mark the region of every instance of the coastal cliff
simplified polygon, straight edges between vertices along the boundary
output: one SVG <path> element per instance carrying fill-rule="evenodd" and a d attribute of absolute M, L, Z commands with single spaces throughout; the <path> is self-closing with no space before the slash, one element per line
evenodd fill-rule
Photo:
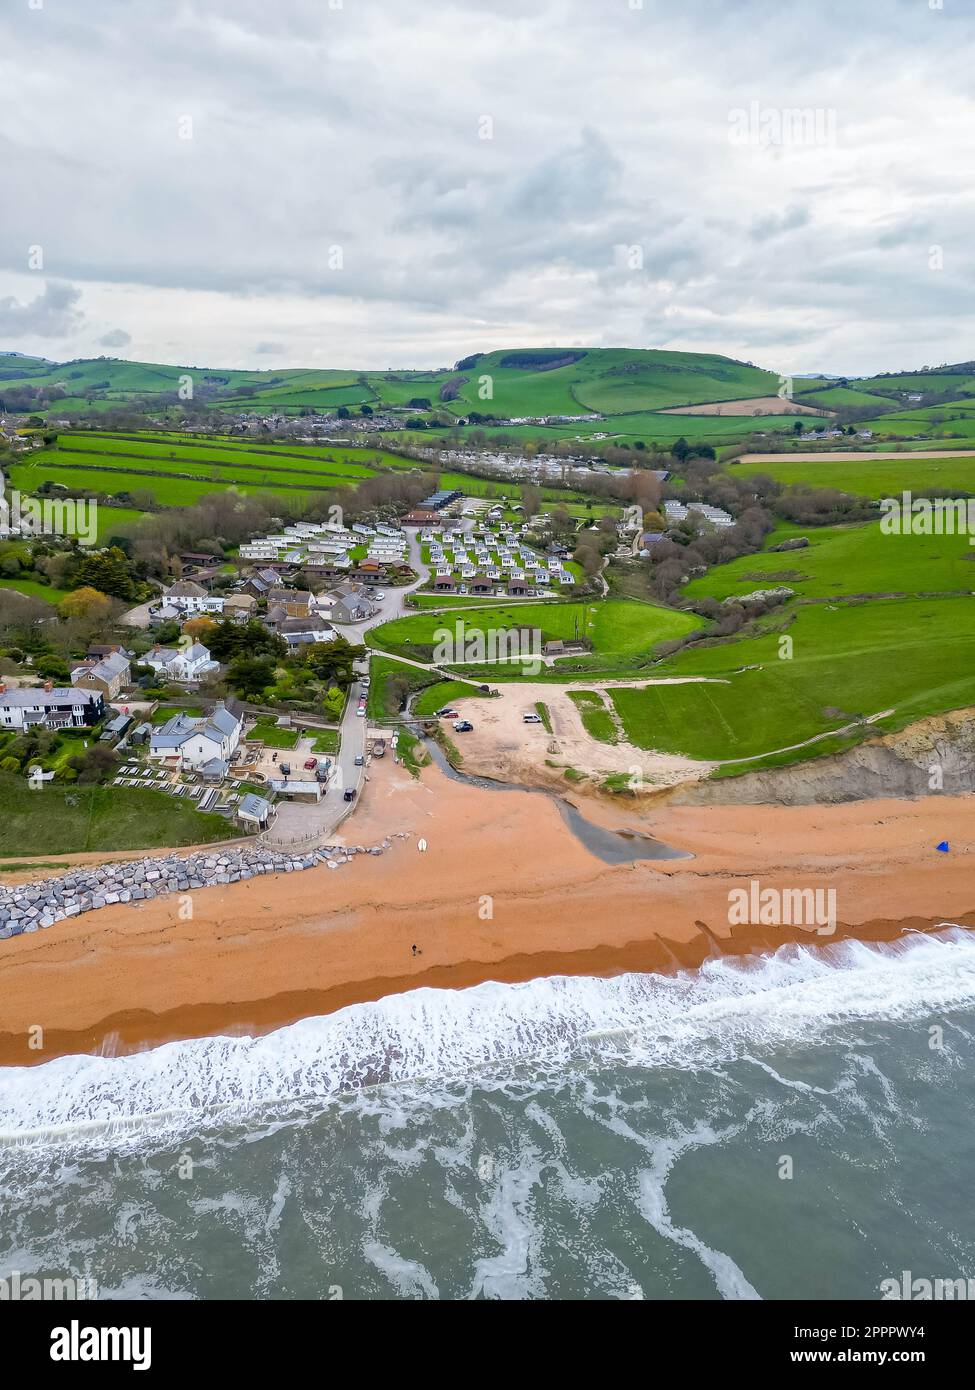
<path fill-rule="evenodd" d="M 849 750 L 792 766 L 745 773 L 737 777 L 685 784 L 667 795 L 668 805 L 776 804 L 794 806 L 822 803 L 830 804 L 880 798 L 907 799 L 937 795 L 956 796 L 975 791 L 975 709 L 969 708 L 918 721 L 897 732 L 873 738 Z"/>

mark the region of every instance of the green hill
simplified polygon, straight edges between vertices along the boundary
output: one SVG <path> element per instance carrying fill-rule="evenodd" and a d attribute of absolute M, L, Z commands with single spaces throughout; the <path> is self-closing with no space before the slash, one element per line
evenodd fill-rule
<path fill-rule="evenodd" d="M 451 366 L 434 369 L 369 370 L 292 368 L 255 370 L 139 362 L 113 358 L 80 359 L 64 363 L 0 352 L 0 406 L 49 418 L 98 416 L 125 407 L 178 414 L 180 388 L 191 378 L 194 407 L 297 416 L 302 413 L 368 409 L 400 414 L 403 426 L 416 415 L 427 425 L 466 419 L 471 414 L 527 422 L 503 426 L 512 439 L 573 441 L 597 436 L 610 442 L 670 445 L 681 436 L 700 444 L 729 445 L 750 435 L 792 435 L 797 413 L 785 400 L 778 414 L 683 413 L 685 409 L 741 401 L 766 401 L 777 394 L 781 378 L 773 371 L 717 354 L 652 349 L 551 347 L 506 349 L 472 354 Z M 858 427 L 872 428 L 878 438 L 975 440 L 975 370 L 970 362 L 924 371 L 879 374 L 873 377 L 795 377 L 795 403 L 833 411 L 853 411 Z"/>
<path fill-rule="evenodd" d="M 192 377 L 195 401 L 232 407 L 295 411 L 303 407 L 325 409 L 368 402 L 374 407 L 411 408 L 412 401 L 424 401 L 461 417 L 471 410 L 506 416 L 597 413 L 614 415 L 765 395 L 778 389 L 778 375 L 719 355 L 635 349 L 515 349 L 475 355 L 454 367 L 431 371 L 367 372 L 297 369 L 253 371 L 134 362 L 111 358 L 83 359 L 63 364 L 0 353 L 0 386 L 9 393 L 23 386 L 41 390 L 50 401 L 38 408 L 57 410 L 59 401 L 86 402 L 93 409 L 98 403 L 161 399 L 178 391 L 182 377 Z"/>

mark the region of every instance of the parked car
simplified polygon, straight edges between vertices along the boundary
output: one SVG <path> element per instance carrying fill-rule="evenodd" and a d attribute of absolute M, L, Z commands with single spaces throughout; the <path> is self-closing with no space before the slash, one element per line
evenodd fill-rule
<path fill-rule="evenodd" d="M 314 756 L 305 761 L 303 765 L 306 770 L 315 770 L 318 765 L 318 760 Z"/>
<path fill-rule="evenodd" d="M 346 802 L 350 802 L 354 799 L 356 794 L 354 788 L 348 788 L 343 792 L 343 797 Z"/>
<path fill-rule="evenodd" d="M 454 722 L 453 727 L 456 732 L 468 732 L 473 730 L 473 725 L 469 720 L 461 719 Z"/>
<path fill-rule="evenodd" d="M 291 772 L 291 768 L 290 763 L 284 762 L 283 761 L 280 765 L 280 770 L 285 777 L 289 776 Z"/>
<path fill-rule="evenodd" d="M 368 689 L 370 685 L 370 678 L 367 674 L 366 676 L 361 677 L 360 682 L 363 688 Z"/>
<path fill-rule="evenodd" d="M 382 601 L 386 597 L 385 592 L 381 591 L 375 594 L 375 599 L 378 601 Z"/>
<path fill-rule="evenodd" d="M 436 716 L 440 718 L 458 718 L 459 716 L 457 711 L 449 707 L 444 707 L 436 712 Z"/>
<path fill-rule="evenodd" d="M 364 703 L 360 703 L 358 707 L 356 712 L 358 717 L 364 717 L 366 712 L 366 707 Z"/>
<path fill-rule="evenodd" d="M 543 722 L 541 717 L 538 713 L 530 712 L 525 712 L 523 715 L 523 722 L 527 724 L 540 724 Z"/>
<path fill-rule="evenodd" d="M 354 762 L 355 766 L 360 767 L 365 765 L 365 756 L 360 754 L 355 756 Z"/>

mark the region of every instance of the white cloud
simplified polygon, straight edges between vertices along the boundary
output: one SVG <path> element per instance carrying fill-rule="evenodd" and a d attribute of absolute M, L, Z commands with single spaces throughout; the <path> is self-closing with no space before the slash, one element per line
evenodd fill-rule
<path fill-rule="evenodd" d="M 690 0 L 685 4 L 592 0 L 346 0 L 339 10 L 317 0 L 184 0 L 172 8 L 147 0 L 85 0 L 85 6 L 16 7 L 3 17 L 0 81 L 8 100 L 0 149 L 8 187 L 0 233 L 0 345 L 72 356 L 97 352 L 125 321 L 145 359 L 225 365 L 438 366 L 476 349 L 543 343 L 630 344 L 727 351 L 784 370 L 864 371 L 975 356 L 968 334 L 975 284 L 972 215 L 971 15 L 954 5 L 934 12 L 918 0 L 891 0 L 883 7 L 829 0 L 771 7 L 762 0 Z M 810 111 L 812 140 L 734 142 L 729 116 L 754 110 L 786 128 L 785 111 Z M 45 273 L 75 289 L 68 304 L 36 297 L 25 270 L 30 246 L 43 246 Z M 930 270 L 933 245 L 943 248 L 943 270 Z M 639 248 L 637 269 L 620 248 Z"/>

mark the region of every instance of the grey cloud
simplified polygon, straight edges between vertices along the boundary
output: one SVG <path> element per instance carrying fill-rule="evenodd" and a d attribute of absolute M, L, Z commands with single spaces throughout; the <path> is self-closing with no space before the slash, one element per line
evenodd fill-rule
<path fill-rule="evenodd" d="M 769 214 L 751 223 L 750 234 L 755 241 L 764 241 L 808 225 L 810 218 L 809 210 L 803 207 L 793 206 L 786 209 L 780 214 Z"/>
<path fill-rule="evenodd" d="M 50 280 L 34 299 L 22 304 L 13 295 L 0 299 L 0 333 L 16 341 L 26 337 L 63 338 L 74 332 L 83 320 L 83 315 L 76 307 L 82 296 L 81 290 L 71 284 Z"/>
<path fill-rule="evenodd" d="M 132 336 L 124 330 L 120 329 L 114 329 L 105 334 L 98 340 L 100 345 L 109 348 L 123 348 L 128 346 L 132 341 Z"/>

